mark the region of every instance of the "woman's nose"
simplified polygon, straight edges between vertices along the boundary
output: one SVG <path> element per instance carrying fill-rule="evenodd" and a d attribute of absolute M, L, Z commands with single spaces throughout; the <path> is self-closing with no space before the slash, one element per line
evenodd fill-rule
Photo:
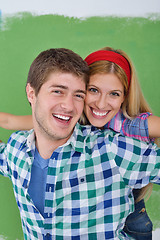
<path fill-rule="evenodd" d="M 98 101 L 97 99 L 96 104 L 99 109 L 103 109 L 107 107 L 108 103 L 107 101 L 107 97 L 105 96 L 99 96 Z"/>

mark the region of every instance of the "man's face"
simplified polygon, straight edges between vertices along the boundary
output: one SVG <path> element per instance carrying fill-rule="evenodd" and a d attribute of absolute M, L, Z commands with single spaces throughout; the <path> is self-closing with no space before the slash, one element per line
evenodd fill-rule
<path fill-rule="evenodd" d="M 74 127 L 81 115 L 83 110 L 86 89 L 83 79 L 70 73 L 61 73 L 56 72 L 50 74 L 47 80 L 42 86 L 37 96 L 35 96 L 35 91 L 28 83 L 27 88 L 27 93 L 28 99 L 31 104 L 32 108 L 33 120 L 34 128 L 37 136 L 41 136 L 45 139 L 49 139 L 54 142 L 64 144 L 68 139 L 71 135 Z"/>

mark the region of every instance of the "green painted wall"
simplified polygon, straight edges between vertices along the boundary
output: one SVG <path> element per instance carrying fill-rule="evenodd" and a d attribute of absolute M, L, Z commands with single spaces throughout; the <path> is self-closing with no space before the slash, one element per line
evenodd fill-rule
<path fill-rule="evenodd" d="M 159 108 L 160 104 L 159 90 L 160 82 L 160 18 L 153 16 L 154 20 L 142 18 L 94 17 L 83 20 L 55 15 L 33 16 L 27 12 L 13 17 L 9 17 L 3 20 L 0 25 L 0 78 L 1 82 L 0 93 L 1 98 L 0 105 L 0 111 L 9 112 L 15 114 L 31 114 L 30 107 L 27 101 L 25 93 L 25 86 L 28 70 L 30 65 L 33 60 L 40 52 L 49 48 L 62 47 L 71 49 L 84 57 L 91 52 L 105 46 L 109 46 L 122 49 L 127 52 L 135 64 L 144 94 L 153 110 L 155 114 L 160 116 L 160 112 Z M 0 221 L 0 235 L 6 236 L 10 240 L 23 239 L 19 214 L 15 201 L 10 181 L 4 177 L 0 177 L 0 189 L 1 193 L 0 204 L 0 210 L 1 214 Z M 160 227 L 160 205 L 157 203 L 160 196 L 160 191 L 159 187 L 155 186 L 151 197 L 147 203 L 148 212 L 154 224 L 154 228 Z M 1 139 L 6 142 L 11 132 L 0 128 L 1 132 Z"/>

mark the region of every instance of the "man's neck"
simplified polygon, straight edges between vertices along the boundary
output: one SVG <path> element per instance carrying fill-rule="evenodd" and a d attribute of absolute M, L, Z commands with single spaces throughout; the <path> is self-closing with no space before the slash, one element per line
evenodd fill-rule
<path fill-rule="evenodd" d="M 37 136 L 36 134 L 36 146 L 41 157 L 45 159 L 46 159 L 50 158 L 52 154 L 55 150 L 56 149 L 60 146 L 62 146 L 67 140 L 64 141 L 63 139 L 58 141 L 56 140 L 47 139 L 40 136 Z"/>

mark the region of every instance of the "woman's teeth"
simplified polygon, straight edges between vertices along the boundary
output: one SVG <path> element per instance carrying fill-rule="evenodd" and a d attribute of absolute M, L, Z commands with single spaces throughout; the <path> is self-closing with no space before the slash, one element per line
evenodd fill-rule
<path fill-rule="evenodd" d="M 98 116 L 103 116 L 107 115 L 108 111 L 103 113 L 95 111 L 94 109 L 93 112 L 93 113 Z"/>
<path fill-rule="evenodd" d="M 60 115 L 53 115 L 56 117 L 60 119 L 68 121 L 68 120 L 71 118 L 66 116 Z"/>

